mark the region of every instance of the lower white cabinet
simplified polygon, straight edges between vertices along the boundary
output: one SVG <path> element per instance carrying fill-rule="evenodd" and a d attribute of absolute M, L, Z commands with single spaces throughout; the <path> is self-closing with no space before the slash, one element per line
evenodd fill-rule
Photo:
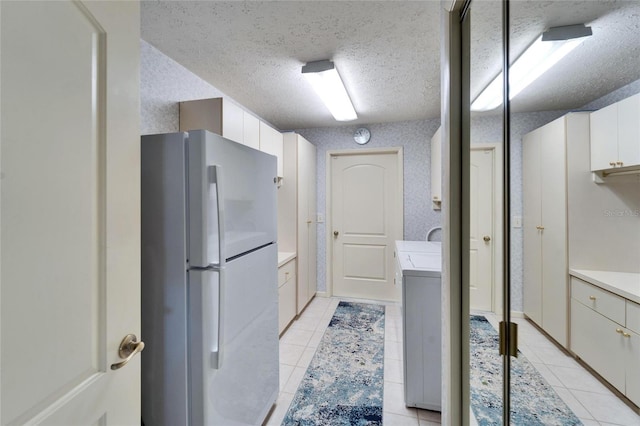
<path fill-rule="evenodd" d="M 571 350 L 607 381 L 637 405 L 640 405 L 640 330 L 630 328 L 639 326 L 635 321 L 640 319 L 640 305 L 623 298 L 572 276 L 571 281 Z"/>
<path fill-rule="evenodd" d="M 294 318 L 296 314 L 296 261 L 295 258 L 289 261 L 278 268 L 278 277 L 279 313 L 279 333 L 282 333 L 289 324 Z"/>

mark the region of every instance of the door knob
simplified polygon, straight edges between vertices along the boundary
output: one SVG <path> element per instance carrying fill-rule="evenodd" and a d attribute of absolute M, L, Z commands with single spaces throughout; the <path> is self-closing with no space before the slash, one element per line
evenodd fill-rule
<path fill-rule="evenodd" d="M 334 237 L 337 237 L 339 234 L 339 230 L 338 232 L 337 230 L 333 232 Z"/>
<path fill-rule="evenodd" d="M 135 355 L 143 350 L 145 346 L 144 342 L 138 341 L 136 336 L 133 334 L 129 334 L 121 341 L 118 353 L 121 359 L 125 359 L 119 363 L 115 363 L 111 365 L 111 370 L 116 370 L 121 368 L 125 366 Z"/>
<path fill-rule="evenodd" d="M 491 239 L 491 237 L 487 235 L 486 234 L 483 238 L 483 239 L 485 242 L 489 242 Z"/>

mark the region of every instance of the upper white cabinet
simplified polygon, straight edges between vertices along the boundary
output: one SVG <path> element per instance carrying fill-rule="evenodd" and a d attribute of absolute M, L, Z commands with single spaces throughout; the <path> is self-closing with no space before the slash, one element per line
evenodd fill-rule
<path fill-rule="evenodd" d="M 278 160 L 277 177 L 283 177 L 283 141 L 282 134 L 246 111 L 240 106 L 224 98 L 204 99 L 180 102 L 179 106 L 180 110 L 180 131 L 185 131 L 203 129 L 219 134 L 226 138 L 276 156 Z"/>
<path fill-rule="evenodd" d="M 431 183 L 431 191 L 432 205 L 434 210 L 440 210 L 441 208 L 442 197 L 441 174 L 441 128 L 440 126 L 431 139 Z"/>
<path fill-rule="evenodd" d="M 605 171 L 609 173 L 617 169 L 632 170 L 640 167 L 640 93 L 591 113 L 591 171 Z"/>
<path fill-rule="evenodd" d="M 219 134 L 226 138 L 240 143 L 244 143 L 244 112 L 242 108 L 236 104 L 224 98 L 212 98 L 179 102 L 180 122 L 180 131 L 185 131 L 203 129 Z"/>
<path fill-rule="evenodd" d="M 255 149 L 260 149 L 260 120 L 256 117 L 244 111 L 243 118 L 243 143 Z"/>
<path fill-rule="evenodd" d="M 260 150 L 264 152 L 268 153 L 277 157 L 277 177 L 284 177 L 283 168 L 283 134 L 261 121 L 259 124 L 260 144 Z"/>

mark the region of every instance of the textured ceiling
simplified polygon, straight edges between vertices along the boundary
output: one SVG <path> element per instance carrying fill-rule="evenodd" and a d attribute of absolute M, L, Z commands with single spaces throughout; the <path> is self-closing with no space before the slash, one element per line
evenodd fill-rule
<path fill-rule="evenodd" d="M 359 117 L 355 123 L 377 123 L 438 117 L 440 112 L 440 1 L 370 1 L 142 1 L 142 38 L 281 130 L 338 125 L 300 74 L 301 66 L 308 61 L 332 59 L 343 77 Z M 543 31 L 552 26 L 585 23 L 592 26 L 594 35 L 516 98 L 512 105 L 513 111 L 534 111 L 577 108 L 640 77 L 640 1 L 512 1 L 512 54 L 517 55 Z M 495 0 L 474 0 L 472 8 L 472 95 L 477 93 L 499 72 L 501 61 L 500 2 Z"/>

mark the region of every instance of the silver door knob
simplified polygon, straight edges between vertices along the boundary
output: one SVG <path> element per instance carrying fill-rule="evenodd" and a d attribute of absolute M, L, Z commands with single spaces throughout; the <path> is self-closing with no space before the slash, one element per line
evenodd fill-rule
<path fill-rule="evenodd" d="M 121 368 L 125 366 L 133 357 L 144 349 L 145 345 L 143 341 L 138 341 L 136 336 L 133 334 L 128 334 L 120 343 L 118 355 L 125 360 L 111 365 L 111 370 L 116 370 Z"/>
<path fill-rule="evenodd" d="M 339 230 L 338 232 L 337 230 L 333 232 L 334 237 L 337 237 L 339 234 Z"/>
<path fill-rule="evenodd" d="M 485 242 L 489 242 L 491 239 L 491 237 L 486 235 L 486 236 L 483 237 L 483 239 Z"/>

